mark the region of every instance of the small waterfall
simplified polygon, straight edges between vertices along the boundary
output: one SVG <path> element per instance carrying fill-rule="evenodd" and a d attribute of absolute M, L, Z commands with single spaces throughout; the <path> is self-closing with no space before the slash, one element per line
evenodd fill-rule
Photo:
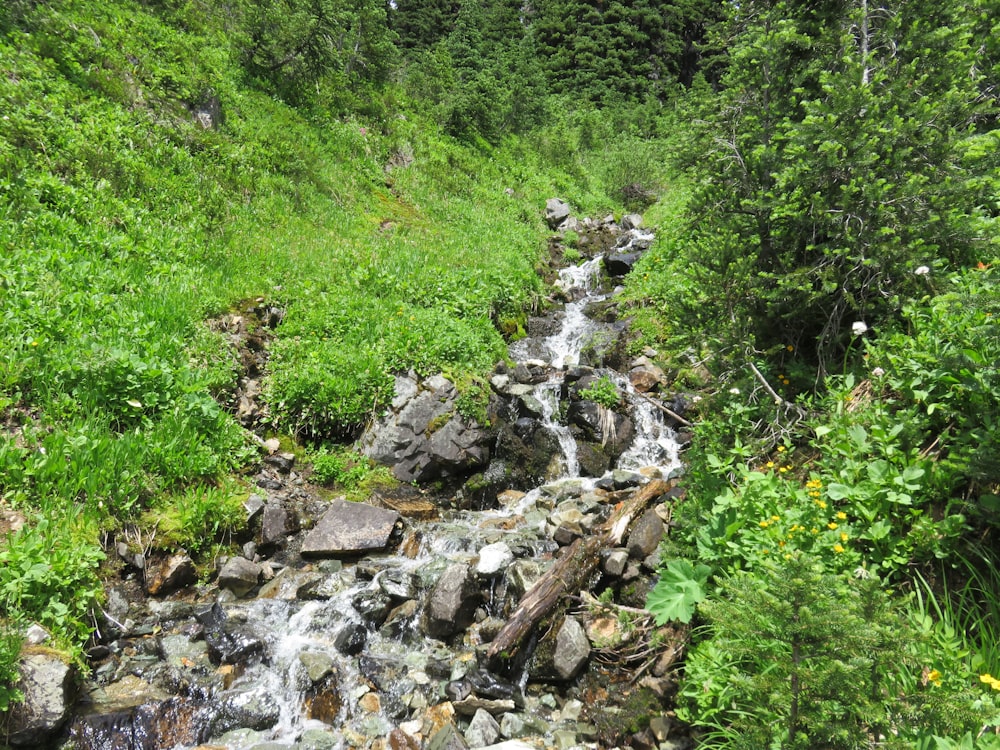
<path fill-rule="evenodd" d="M 551 380 L 536 387 L 535 394 L 543 407 L 542 420 L 543 425 L 557 436 L 563 456 L 563 475 L 567 477 L 579 477 L 579 465 L 577 455 L 578 448 L 576 442 L 567 426 L 558 421 L 558 414 L 560 406 L 560 392 L 562 388 L 562 379 Z"/>
<path fill-rule="evenodd" d="M 262 742 L 260 734 L 249 733 L 246 740 L 228 735 L 218 718 L 241 700 L 263 702 L 277 718 L 266 730 L 266 742 L 295 743 L 308 729 L 322 730 L 336 737 L 335 750 L 355 746 L 365 738 L 385 738 L 392 729 L 443 699 L 443 682 L 462 679 L 477 657 L 467 641 L 448 648 L 440 641 L 424 636 L 418 622 L 425 589 L 450 562 L 474 564 L 481 549 L 500 540 L 518 550 L 517 557 L 535 561 L 551 556 L 559 546 L 551 537 L 550 511 L 562 500 L 595 490 L 599 477 L 581 478 L 581 452 L 566 420 L 565 379 L 600 326 L 585 315 L 590 304 L 610 297 L 600 291 L 601 256 L 560 272 L 557 284 L 569 300 L 553 334 L 511 346 L 511 357 L 536 371 L 530 389 L 537 403 L 531 416 L 557 439 L 563 462 L 559 478 L 492 511 L 444 510 L 433 521 L 406 520 L 417 541 L 408 558 L 402 554 L 375 554 L 358 564 L 312 563 L 300 569 L 286 568 L 288 585 L 272 596 L 227 604 L 227 612 L 266 642 L 265 656 L 228 682 L 217 707 L 206 710 L 213 737 L 231 750 L 241 750 Z M 662 414 L 648 397 L 636 392 L 625 377 L 602 368 L 594 374 L 610 377 L 624 394 L 636 436 L 615 467 L 634 471 L 655 466 L 665 475 L 679 465 L 679 447 Z M 481 582 L 488 594 L 487 614 L 500 615 L 507 584 L 500 576 Z M 322 720 L 308 717 L 306 708 L 318 689 L 326 690 L 329 681 L 329 697 Z M 343 648 L 340 635 L 357 631 L 364 644 L 360 654 Z M 379 616 L 363 611 L 369 598 L 377 604 L 380 596 L 386 610 Z M 304 600 L 302 592 L 318 582 L 324 589 L 316 600 Z M 651 235 L 631 230 L 628 242 L 648 242 Z M 400 593 L 391 586 L 413 579 L 413 590 Z M 529 356 L 531 346 L 545 350 L 545 356 Z M 331 677 L 315 677 L 328 663 Z M 520 674 L 522 691 L 529 676 Z"/>

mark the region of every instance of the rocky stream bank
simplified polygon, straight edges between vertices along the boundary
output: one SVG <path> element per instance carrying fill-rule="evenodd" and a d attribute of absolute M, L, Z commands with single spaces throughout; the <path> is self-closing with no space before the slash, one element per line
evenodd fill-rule
<path fill-rule="evenodd" d="M 690 744 L 670 713 L 676 662 L 684 649 L 685 631 L 656 625 L 642 606 L 659 566 L 657 547 L 669 527 L 684 436 L 684 399 L 661 392 L 668 384 L 651 351 L 638 358 L 625 357 L 626 323 L 616 316 L 615 285 L 653 240 L 638 217 L 577 220 L 562 201 L 551 200 L 546 214 L 557 240 L 572 230 L 581 262 L 559 272 L 549 311 L 528 321 L 527 336 L 511 345 L 510 362 L 499 364 L 489 383 L 488 424 L 460 413 L 457 388 L 446 377 L 398 373 L 392 407 L 359 438 L 359 449 L 390 468 L 401 484 L 357 504 L 331 497 L 309 483 L 309 471 L 273 442 L 262 443 L 262 459 L 246 509 L 250 530 L 240 555 L 218 560 L 210 581 L 199 581 L 192 559 L 119 539 L 109 551 L 121 561 L 121 577 L 108 583 L 89 657 L 90 673 L 80 675 L 45 648 L 45 632 L 32 632 L 21 669 L 26 702 L 9 716 L 7 742 L 16 747 L 86 750 L 384 748 L 418 750 L 639 747 L 678 750 Z M 256 328 L 237 315 L 217 323 L 240 349 L 245 375 L 232 407 L 250 428 L 262 412 L 256 400 L 266 369 L 266 331 L 280 325 L 282 312 L 262 302 L 251 309 Z"/>

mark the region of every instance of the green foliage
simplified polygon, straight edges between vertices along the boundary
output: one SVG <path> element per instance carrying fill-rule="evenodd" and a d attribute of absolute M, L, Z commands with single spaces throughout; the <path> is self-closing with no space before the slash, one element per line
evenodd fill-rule
<path fill-rule="evenodd" d="M 976 80 L 977 43 L 968 32 L 976 17 L 969 3 L 952 4 L 940 15 L 919 4 L 895 3 L 875 11 L 864 5 L 749 4 L 727 5 L 730 17 L 720 29 L 720 47 L 729 47 L 729 64 L 721 96 L 704 97 L 704 138 L 688 151 L 699 188 L 690 206 L 691 222 L 676 264 L 664 272 L 684 276 L 672 283 L 684 292 L 669 315 L 681 330 L 717 330 L 725 346 L 769 351 L 791 344 L 822 373 L 835 371 L 852 342 L 852 323 L 859 320 L 880 331 L 898 320 L 903 299 L 921 294 L 923 281 L 912 270 L 935 259 L 942 264 L 967 265 L 977 260 L 973 233 L 980 164 L 962 163 Z"/>
<path fill-rule="evenodd" d="M 239 532 L 245 526 L 246 514 L 244 503 L 247 497 L 246 489 L 234 482 L 228 481 L 219 486 L 199 485 L 189 486 L 180 492 L 161 495 L 145 514 L 142 520 L 143 527 L 155 530 L 157 545 L 166 548 L 183 548 L 194 554 L 207 553 L 214 545 L 229 543 L 233 534 Z"/>
<path fill-rule="evenodd" d="M 337 111 L 354 108 L 388 79 L 396 55 L 395 35 L 389 27 L 386 15 L 387 5 L 375 0 L 267 0 L 263 2 L 244 2 L 236 5 L 240 54 L 250 74 L 269 84 L 273 90 L 293 103 L 317 105 Z M 348 92 L 356 98 L 345 97 Z"/>
<path fill-rule="evenodd" d="M 704 600 L 706 594 L 705 587 L 711 570 L 710 566 L 681 559 L 673 559 L 662 570 L 657 584 L 649 594 L 646 607 L 655 615 L 657 625 L 663 625 L 669 621 L 676 620 L 685 624 L 690 623 L 698 603 Z"/>
<path fill-rule="evenodd" d="M 76 509 L 66 508 L 44 513 L 8 537 L 5 545 L 0 550 L 0 616 L 10 623 L 38 622 L 64 644 L 71 647 L 79 647 L 90 633 L 89 616 L 102 591 L 97 575 L 97 566 L 105 558 L 95 539 L 94 524 Z"/>
<path fill-rule="evenodd" d="M 6 713 L 10 708 L 12 704 L 23 700 L 23 694 L 14 687 L 19 677 L 19 661 L 22 645 L 22 636 L 5 620 L 0 620 L 0 712 Z"/>
<path fill-rule="evenodd" d="M 369 459 L 349 449 L 338 449 L 332 450 L 323 448 L 311 455 L 313 471 L 312 477 L 321 484 L 335 484 L 346 489 L 354 489 L 372 473 L 374 467 Z"/>
<path fill-rule="evenodd" d="M 756 575 L 741 573 L 723 581 L 719 595 L 698 607 L 706 619 L 705 634 L 712 636 L 690 652 L 678 715 L 712 728 L 706 739 L 707 746 L 806 748 L 863 748 L 880 736 L 893 747 L 907 747 L 922 733 L 933 732 L 950 733 L 976 727 L 988 715 L 983 709 L 973 710 L 955 694 L 937 693 L 938 684 L 921 680 L 921 660 L 909 649 L 916 638 L 897 607 L 875 578 L 853 578 L 827 573 L 803 553 L 761 568 Z M 943 673 L 957 665 L 940 653 L 936 662 Z"/>
<path fill-rule="evenodd" d="M 593 401 L 607 409 L 614 409 L 618 407 L 621 401 L 622 396 L 618 388 L 608 376 L 602 376 L 595 381 L 589 386 L 579 390 L 577 394 L 581 399 Z"/>

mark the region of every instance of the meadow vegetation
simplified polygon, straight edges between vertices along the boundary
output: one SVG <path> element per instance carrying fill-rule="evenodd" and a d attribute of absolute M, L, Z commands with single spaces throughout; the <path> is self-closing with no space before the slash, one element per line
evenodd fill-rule
<path fill-rule="evenodd" d="M 534 16 L 507 2 L 397 2 L 394 12 L 370 0 L 237 2 L 10 0 L 0 10 L 0 507 L 27 520 L 0 543 L 0 711 L 18 697 L 12 686 L 24 626 L 38 621 L 73 658 L 82 659 L 116 538 L 136 529 L 165 547 L 186 549 L 203 562 L 240 535 L 241 505 L 266 432 L 310 460 L 314 480 L 359 497 L 387 477 L 351 450 L 351 441 L 391 398 L 394 372 L 448 373 L 462 389 L 462 413 L 483 416 L 486 375 L 546 296 L 544 199 L 568 198 L 579 216 L 641 210 L 658 237 L 624 284 L 634 352 L 652 346 L 697 420 L 661 578 L 647 605 L 657 617 L 694 626 L 676 708 L 705 747 L 982 749 L 996 746 L 1000 665 L 996 536 L 1000 513 L 997 67 L 997 0 L 820 4 L 679 2 L 543 2 Z M 265 422 L 255 439 L 233 417 L 240 361 L 214 320 L 242 310 L 256 299 L 283 312 L 269 345 Z M 597 381 L 590 397 L 610 407 L 620 398 L 611 382 Z"/>

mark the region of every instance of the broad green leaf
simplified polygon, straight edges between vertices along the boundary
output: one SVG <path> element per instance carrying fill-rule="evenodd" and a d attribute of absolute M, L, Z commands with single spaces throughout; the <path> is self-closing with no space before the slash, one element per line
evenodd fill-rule
<path fill-rule="evenodd" d="M 884 481 L 889 468 L 888 462 L 882 459 L 878 459 L 869 463 L 867 468 L 868 474 L 870 479 L 877 484 L 882 484 Z"/>
<path fill-rule="evenodd" d="M 711 571 L 709 567 L 700 563 L 694 564 L 687 560 L 676 559 L 669 562 L 666 568 L 662 571 L 660 580 L 648 596 L 647 607 L 654 615 L 658 626 L 674 620 L 684 623 L 689 623 L 695 611 L 696 605 L 705 598 L 705 584 Z"/>
<path fill-rule="evenodd" d="M 847 485 L 838 483 L 831 483 L 826 488 L 828 497 L 833 500 L 841 500 L 849 498 L 851 496 L 853 488 Z"/>

